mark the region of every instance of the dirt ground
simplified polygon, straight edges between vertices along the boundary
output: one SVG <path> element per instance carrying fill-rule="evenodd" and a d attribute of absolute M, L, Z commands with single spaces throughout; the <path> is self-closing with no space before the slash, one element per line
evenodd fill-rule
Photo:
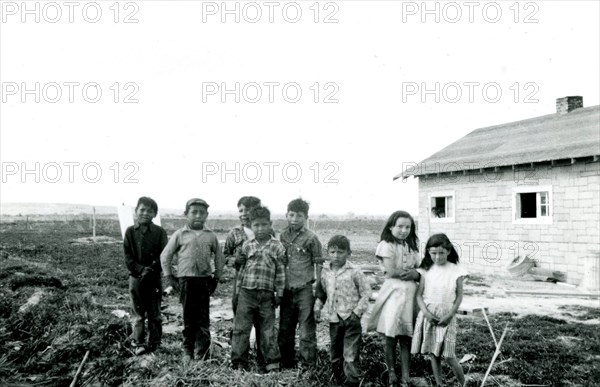
<path fill-rule="evenodd" d="M 318 323 L 317 340 L 321 362 L 319 371 L 301 375 L 298 370 L 286 370 L 273 375 L 259 375 L 254 367 L 250 372 L 234 371 L 228 366 L 231 349 L 229 334 L 234 323 L 230 300 L 233 270 L 229 268 L 210 303 L 212 352 L 211 360 L 185 368 L 181 364 L 181 333 L 183 322 L 178 297 L 172 294 L 163 298 L 163 343 L 159 352 L 133 357 L 127 335 L 130 331 L 127 273 L 123 263 L 121 240 L 113 222 L 102 225 L 111 232 L 99 233 L 95 240 L 76 230 L 88 224 L 34 224 L 29 230 L 19 224 L 0 227 L 3 239 L 0 250 L 0 385 L 32 385 L 44 380 L 44 385 L 68 385 L 86 351 L 91 349 L 90 357 L 81 376 L 87 386 L 195 386 L 207 381 L 213 385 L 244 386 L 271 386 L 294 385 L 305 387 L 326 386 L 330 371 L 327 351 L 329 344 L 328 323 Z M 600 379 L 600 341 L 597 327 L 600 323 L 600 299 L 585 297 L 585 292 L 567 284 L 557 284 L 512 278 L 507 272 L 503 275 L 489 276 L 473 274 L 465 281 L 464 296 L 459 323 L 461 330 L 459 356 L 476 354 L 476 359 L 464 364 L 468 387 L 479 386 L 494 352 L 494 343 L 482 313 L 471 313 L 474 309 L 485 308 L 497 339 L 509 323 L 510 329 L 487 386 L 553 385 L 587 386 Z M 325 225 L 317 230 L 321 241 L 327 241 L 334 233 L 348 234 L 352 243 L 352 262 L 361 265 L 377 265 L 372 248 L 377 244 L 379 224 L 373 224 L 369 229 L 353 223 L 347 226 Z M 375 334 L 367 334 L 360 360 L 366 365 L 363 387 L 385 386 L 385 371 L 381 339 Z M 432 382 L 429 362 L 415 355 L 411 372 L 415 386 L 429 386 Z M 560 296 L 510 294 L 517 291 L 564 294 Z M 223 225 L 218 236 L 224 238 L 228 228 Z M 71 336 L 78 339 L 64 341 Z"/>
<path fill-rule="evenodd" d="M 472 310 L 476 308 L 487 307 L 490 314 L 506 312 L 510 312 L 519 315 L 525 315 L 529 314 L 549 316 L 558 319 L 563 319 L 569 322 L 582 322 L 572 317 L 574 312 L 566 312 L 564 306 L 583 306 L 593 308 L 600 308 L 600 299 L 596 298 L 573 295 L 590 293 L 568 284 L 544 282 L 503 277 L 485 276 L 487 277 L 475 277 L 478 281 L 467 281 L 464 288 L 465 296 L 460 309 L 465 310 Z M 543 293 L 559 293 L 568 294 L 573 296 L 559 296 L 510 294 L 511 291 Z M 600 319 L 585 320 L 585 324 L 600 324 Z M 486 286 L 481 286 L 483 282 Z"/>
<path fill-rule="evenodd" d="M 498 313 L 513 313 L 520 316 L 529 315 L 535 315 L 546 316 L 571 322 L 583 323 L 577 318 L 577 306 L 593 308 L 600 308 L 600 299 L 584 296 L 590 293 L 579 290 L 573 286 L 566 284 L 535 281 L 496 276 L 482 276 L 474 275 L 471 279 L 466 281 L 464 289 L 465 296 L 460 309 L 464 313 L 473 317 L 483 319 L 483 315 L 474 310 L 481 308 L 487 308 L 487 314 L 492 315 Z M 167 306 L 162 310 L 166 317 L 163 332 L 167 334 L 180 334 L 182 328 L 181 323 L 181 307 L 176 296 L 170 296 L 165 298 L 163 302 Z M 210 305 L 210 317 L 212 326 L 220 326 L 232 324 L 233 316 L 230 299 L 226 297 L 212 297 Z M 329 344 L 329 336 L 326 322 L 320 322 L 318 332 L 318 348 L 327 348 Z M 514 295 L 510 291 L 515 291 L 547 293 L 565 293 L 572 296 Z M 217 341 L 219 345 L 227 347 L 227 339 L 213 332 L 213 340 Z M 600 324 L 600 318 L 584 320 L 585 324 L 595 325 Z M 365 326 L 370 314 L 371 302 L 369 310 L 363 317 L 363 326 Z M 583 296 L 574 296 L 578 294 Z"/>
<path fill-rule="evenodd" d="M 578 294 L 583 292 L 570 285 L 548 283 L 518 279 L 508 277 L 480 276 L 475 275 L 465 282 L 465 298 L 460 310 L 467 314 L 460 317 L 479 320 L 485 325 L 482 313 L 471 313 L 475 308 L 487 308 L 487 315 L 510 312 L 519 316 L 530 315 L 546 316 L 571 322 L 575 322 L 596 325 L 600 324 L 600 318 L 582 320 L 577 318 L 579 307 L 600 308 L 599 298 L 542 296 L 536 295 L 510 295 L 509 291 L 521 291 Z M 211 298 L 210 311 L 213 346 L 227 357 L 230 350 L 228 332 L 233 323 L 233 315 L 229 298 L 225 296 Z M 165 297 L 163 304 L 167 305 L 163 308 L 164 318 L 163 331 L 165 335 L 173 335 L 171 343 L 180 341 L 182 325 L 181 308 L 176 296 Z M 327 350 L 329 343 L 328 323 L 322 322 L 318 324 L 317 333 L 318 348 Z M 494 382 L 504 386 L 517 386 L 521 384 L 504 375 L 497 375 Z M 411 380 L 415 386 L 430 386 L 425 378 L 416 377 Z M 143 356 L 135 359 L 142 368 L 150 360 Z M 482 374 L 467 375 L 467 379 L 481 380 Z M 369 316 L 369 311 L 363 317 L 363 327 Z M 254 331 L 251 338 L 251 344 L 254 345 Z M 227 290 L 221 288 L 221 293 Z M 500 330 L 501 326 L 494 329 Z"/>

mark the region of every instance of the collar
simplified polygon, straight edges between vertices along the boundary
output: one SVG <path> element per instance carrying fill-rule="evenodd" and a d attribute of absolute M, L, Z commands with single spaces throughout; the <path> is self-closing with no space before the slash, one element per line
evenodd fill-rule
<path fill-rule="evenodd" d="M 331 267 L 331 261 L 326 261 L 324 264 L 324 268 L 328 269 L 329 270 L 333 273 L 340 273 L 346 270 L 355 268 L 354 267 L 354 265 L 350 262 L 347 260 L 345 264 L 336 271 Z"/>
<path fill-rule="evenodd" d="M 395 238 L 394 239 L 394 244 L 401 246 L 408 246 L 407 242 L 405 241 L 407 240 L 403 240 L 401 241 Z"/>
<path fill-rule="evenodd" d="M 184 231 L 197 232 L 198 232 L 211 231 L 205 227 L 199 230 L 191 229 L 188 224 L 185 224 L 183 228 Z"/>
<path fill-rule="evenodd" d="M 134 229 L 138 230 L 141 226 L 141 224 L 136 221 L 134 225 Z M 149 230 L 153 225 L 154 225 L 151 220 L 151 222 L 148 225 Z"/>
<path fill-rule="evenodd" d="M 300 229 L 296 231 L 292 231 L 290 226 L 287 226 L 285 230 L 286 231 L 290 234 L 298 234 L 298 235 L 305 232 L 307 230 L 306 225 L 303 225 Z"/>
<path fill-rule="evenodd" d="M 271 243 L 273 241 L 277 241 L 277 239 L 272 235 L 270 235 L 270 239 L 265 243 Z M 250 242 L 258 244 L 260 244 L 260 242 L 255 237 L 251 239 Z"/>

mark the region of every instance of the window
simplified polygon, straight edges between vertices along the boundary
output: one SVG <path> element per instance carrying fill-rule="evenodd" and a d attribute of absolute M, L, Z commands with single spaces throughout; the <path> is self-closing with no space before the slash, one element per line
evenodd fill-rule
<path fill-rule="evenodd" d="M 528 186 L 526 187 L 515 187 L 513 190 L 513 223 L 552 223 L 551 197 L 551 187 L 547 186 Z"/>
<path fill-rule="evenodd" d="M 429 206 L 430 219 L 433 221 L 446 222 L 454 222 L 454 203 L 455 199 L 453 190 L 446 192 L 438 192 L 430 195 Z"/>

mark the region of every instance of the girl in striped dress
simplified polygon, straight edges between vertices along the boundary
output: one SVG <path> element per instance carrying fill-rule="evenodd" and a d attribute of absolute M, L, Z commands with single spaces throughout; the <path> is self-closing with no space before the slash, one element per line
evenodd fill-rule
<path fill-rule="evenodd" d="M 429 354 L 435 379 L 438 386 L 443 386 L 440 359 L 440 357 L 444 357 L 447 363 L 451 366 L 460 385 L 464 385 L 465 380 L 463 370 L 455 354 L 455 346 L 457 330 L 456 313 L 463 299 L 463 278 L 469 274 L 458 264 L 459 257 L 447 236 L 443 234 L 435 234 L 429 238 L 425 248 L 425 255 L 421 265 L 422 275 L 417 294 L 417 303 L 420 309 L 415 326 L 411 351 L 413 353 Z"/>

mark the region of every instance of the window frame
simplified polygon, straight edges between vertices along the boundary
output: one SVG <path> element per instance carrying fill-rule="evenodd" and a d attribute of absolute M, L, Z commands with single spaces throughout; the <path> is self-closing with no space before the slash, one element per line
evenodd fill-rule
<path fill-rule="evenodd" d="M 553 216 L 552 185 L 545 185 L 543 186 L 521 186 L 513 187 L 512 194 L 512 224 L 553 224 Z M 519 195 L 523 193 L 536 193 L 536 218 L 520 218 L 520 199 Z M 541 193 L 547 192 L 546 203 L 543 205 L 546 206 L 548 215 L 544 216 L 540 216 L 542 207 L 541 200 Z"/>
<path fill-rule="evenodd" d="M 437 191 L 433 192 L 428 195 L 428 199 L 427 208 L 429 216 L 430 222 L 435 223 L 455 223 L 456 215 L 456 194 L 454 190 L 448 190 L 446 191 Z M 452 207 L 451 215 L 449 217 L 446 211 L 446 217 L 442 218 L 434 217 L 432 214 L 432 198 L 439 198 L 441 197 L 447 198 L 451 197 L 453 202 Z M 448 205 L 446 200 L 446 206 L 445 211 L 447 209 Z"/>

